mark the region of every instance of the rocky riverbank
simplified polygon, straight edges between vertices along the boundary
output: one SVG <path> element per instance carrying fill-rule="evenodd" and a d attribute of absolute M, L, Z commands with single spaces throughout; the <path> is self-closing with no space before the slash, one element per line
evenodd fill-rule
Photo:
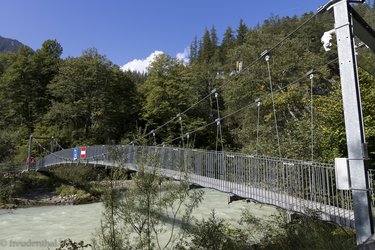
<path fill-rule="evenodd" d="M 4 172 L 0 173 L 0 208 L 7 208 L 11 209 L 21 207 L 26 207 L 50 205 L 66 205 L 90 203 L 99 201 L 101 196 L 105 189 L 105 183 L 101 183 L 107 178 L 108 171 L 102 168 L 93 168 L 85 166 L 62 166 L 55 168 L 49 172 L 36 172 L 32 171 L 28 172 L 23 171 L 19 172 Z"/>
<path fill-rule="evenodd" d="M 0 203 L 0 209 L 8 209 L 23 208 L 39 206 L 58 205 L 74 205 L 91 203 L 100 201 L 101 194 L 100 190 L 107 188 L 110 184 L 108 180 L 104 180 L 99 182 L 92 182 L 90 186 L 96 186 L 94 193 L 93 190 L 83 191 L 82 189 L 78 189 L 72 186 L 61 186 L 54 191 L 47 188 L 35 188 L 21 194 L 19 194 L 6 203 Z M 130 188 L 134 186 L 134 182 L 131 180 L 123 180 L 121 181 L 116 181 L 113 187 L 118 190 L 125 191 Z M 179 181 L 173 181 L 174 185 L 178 185 Z M 163 190 L 163 185 L 161 185 L 161 189 Z"/>
<path fill-rule="evenodd" d="M 10 209 L 32 207 L 36 206 L 57 205 L 69 205 L 82 204 L 94 202 L 99 202 L 100 198 L 87 193 L 83 195 L 76 194 L 64 195 L 60 195 L 45 189 L 36 189 L 13 198 L 9 202 L 5 203 L 0 203 L 0 209 Z"/>

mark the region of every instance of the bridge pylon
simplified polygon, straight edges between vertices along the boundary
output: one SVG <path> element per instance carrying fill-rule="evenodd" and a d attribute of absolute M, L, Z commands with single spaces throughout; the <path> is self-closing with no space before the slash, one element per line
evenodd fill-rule
<path fill-rule="evenodd" d="M 358 72 L 354 36 L 356 36 L 369 46 L 375 52 L 375 33 L 371 28 L 350 5 L 350 3 L 363 3 L 365 0 L 331 0 L 324 8 L 328 9 L 333 9 L 334 13 L 335 26 L 333 30 L 326 32 L 322 39 L 326 50 L 329 50 L 330 39 L 332 34 L 336 34 L 342 92 L 348 155 L 344 169 L 348 172 L 349 178 L 348 189 L 352 192 L 357 245 L 362 244 L 374 234 L 372 213 L 371 208 L 371 198 L 369 188 L 367 165 L 368 156 L 364 133 L 364 129 Z"/>
<path fill-rule="evenodd" d="M 26 164 L 26 170 L 29 171 L 34 163 L 33 161 L 32 152 L 33 140 L 35 139 L 46 140 L 50 140 L 50 147 L 49 151 L 51 154 L 54 150 L 55 144 L 56 144 L 56 140 L 53 136 L 51 137 L 47 137 L 33 136 L 32 133 L 29 137 L 28 148 L 28 154 Z"/>

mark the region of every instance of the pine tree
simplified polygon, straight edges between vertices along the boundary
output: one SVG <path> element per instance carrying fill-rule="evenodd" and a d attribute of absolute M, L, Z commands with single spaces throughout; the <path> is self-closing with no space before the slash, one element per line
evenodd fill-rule
<path fill-rule="evenodd" d="M 237 45 L 243 45 L 241 44 L 245 43 L 246 37 L 248 30 L 248 28 L 244 22 L 242 18 L 240 21 L 240 23 L 237 29 L 237 34 L 236 39 Z"/>
<path fill-rule="evenodd" d="M 190 58 L 190 63 L 192 63 L 196 61 L 198 57 L 198 41 L 196 36 L 195 36 L 193 41 L 190 46 L 190 55 L 189 60 Z"/>
<path fill-rule="evenodd" d="M 208 30 L 206 29 L 204 33 L 203 39 L 200 46 L 198 56 L 199 62 L 203 64 L 207 64 L 209 63 L 212 56 L 212 45 L 211 36 Z"/>

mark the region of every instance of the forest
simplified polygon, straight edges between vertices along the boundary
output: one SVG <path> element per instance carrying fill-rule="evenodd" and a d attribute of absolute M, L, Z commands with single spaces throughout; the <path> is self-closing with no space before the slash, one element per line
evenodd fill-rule
<path fill-rule="evenodd" d="M 0 163 L 5 164 L 23 164 L 27 157 L 27 145 L 30 134 L 56 138 L 62 147 L 67 148 L 83 145 L 108 144 L 125 144 L 133 142 L 138 144 L 161 145 L 242 152 L 253 154 L 327 162 L 332 162 L 334 158 L 346 155 L 346 144 L 335 36 L 332 42 L 332 50 L 327 52 L 323 48 L 320 39 L 324 32 L 333 28 L 333 13 L 323 13 L 316 16 L 310 12 L 301 16 L 285 17 L 272 16 L 261 24 L 249 28 L 243 19 L 236 28 L 228 27 L 220 40 L 214 25 L 205 29 L 201 38 L 195 37 L 191 43 L 189 64 L 165 54 L 160 55 L 149 67 L 147 73 L 125 72 L 94 48 L 87 49 L 78 57 L 62 58 L 63 47 L 55 40 L 46 40 L 37 51 L 23 45 L 17 52 L 0 53 L 0 146 Z M 361 94 L 366 136 L 370 158 L 375 159 L 375 55 L 365 46 L 357 48 Z M 375 6 L 363 5 L 356 9 L 371 26 L 375 27 Z M 37 157 L 43 155 L 35 147 L 33 154 Z M 290 33 L 307 21 L 297 32 Z M 260 56 L 266 51 L 267 56 Z"/>

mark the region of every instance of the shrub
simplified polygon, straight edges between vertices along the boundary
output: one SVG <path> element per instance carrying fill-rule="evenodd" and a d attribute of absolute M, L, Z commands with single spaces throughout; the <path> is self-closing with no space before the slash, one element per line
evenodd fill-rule
<path fill-rule="evenodd" d="M 263 239 L 259 245 L 259 249 L 333 249 L 355 249 L 355 234 L 353 230 L 349 229 L 345 229 L 335 224 L 326 222 L 319 219 L 318 213 L 314 212 L 310 212 L 307 215 L 299 214 L 294 217 L 290 223 L 287 223 L 286 216 L 279 217 L 279 222 L 281 230 L 275 231 L 273 232 Z"/>
<path fill-rule="evenodd" d="M 89 182 L 103 179 L 104 178 L 106 174 L 104 169 L 95 168 L 90 166 L 80 165 L 65 165 L 54 168 L 52 172 L 53 177 L 61 181 L 69 184 L 75 186 L 84 186 L 88 184 Z"/>

